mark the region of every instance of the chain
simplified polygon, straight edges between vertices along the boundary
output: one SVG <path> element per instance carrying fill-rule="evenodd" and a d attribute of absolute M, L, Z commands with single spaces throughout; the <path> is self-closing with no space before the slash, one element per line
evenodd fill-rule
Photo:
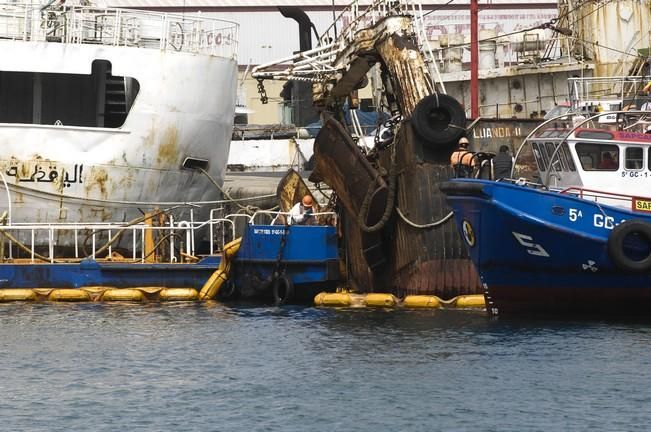
<path fill-rule="evenodd" d="M 257 89 L 260 96 L 260 100 L 262 104 L 267 104 L 268 102 L 268 97 L 263 83 L 263 79 L 260 78 L 256 81 L 258 81 L 257 85 Z"/>
<path fill-rule="evenodd" d="M 289 224 L 285 224 L 285 228 L 282 237 L 281 235 L 280 245 L 277 256 L 272 275 L 272 281 L 278 278 L 284 273 L 284 269 L 281 273 L 280 269 L 282 261 L 282 257 L 284 249 L 286 244 L 287 236 L 289 232 L 290 226 Z M 287 217 L 291 217 L 289 214 Z"/>
<path fill-rule="evenodd" d="M 391 144 L 395 136 L 396 127 L 398 126 L 402 119 L 402 115 L 398 114 L 386 120 L 382 125 L 382 127 L 378 127 L 374 138 L 375 148 L 381 150 L 387 147 Z"/>

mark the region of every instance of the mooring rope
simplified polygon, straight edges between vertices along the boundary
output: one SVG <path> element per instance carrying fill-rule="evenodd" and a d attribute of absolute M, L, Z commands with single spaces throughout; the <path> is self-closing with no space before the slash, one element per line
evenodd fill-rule
<path fill-rule="evenodd" d="M 236 204 L 239 209 L 245 212 L 250 215 L 254 214 L 255 212 L 263 210 L 260 207 L 251 205 L 244 206 L 239 203 L 236 199 L 232 198 L 228 192 L 218 184 L 210 174 L 203 168 L 199 167 L 198 169 L 207 177 L 227 199 L 227 201 Z M 275 210 L 280 207 L 277 205 L 265 210 L 266 211 L 271 211 Z M 269 196 L 268 194 L 263 197 Z"/>
<path fill-rule="evenodd" d="M 381 176 L 378 174 L 373 180 L 368 189 L 358 215 L 357 221 L 362 231 L 371 233 L 381 230 L 389 220 L 394 207 L 396 192 L 396 179 L 397 175 L 396 162 L 396 144 L 395 140 L 397 139 L 400 125 L 398 123 L 397 128 L 394 134 L 394 141 L 392 145 L 389 178 L 389 192 L 386 205 L 385 210 L 380 220 L 375 225 L 367 226 L 364 220 L 369 208 L 371 197 L 375 188 L 377 178 Z"/>
<path fill-rule="evenodd" d="M 427 229 L 436 227 L 441 225 L 447 222 L 453 216 L 453 212 L 451 210 L 448 214 L 438 221 L 426 224 L 417 224 L 408 219 L 401 211 L 399 207 L 396 207 L 396 211 L 403 221 L 410 226 L 419 229 Z"/>

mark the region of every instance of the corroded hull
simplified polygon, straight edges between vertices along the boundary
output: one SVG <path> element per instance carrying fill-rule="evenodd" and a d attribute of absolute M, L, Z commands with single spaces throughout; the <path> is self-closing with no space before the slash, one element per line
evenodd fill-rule
<path fill-rule="evenodd" d="M 473 294 L 482 292 L 477 274 L 457 232 L 444 197 L 437 185 L 449 179 L 452 173 L 446 162 L 431 157 L 418 138 L 414 136 L 407 121 L 401 129 L 395 156 L 395 180 L 393 185 L 382 184 L 387 191 L 376 203 L 376 207 L 360 208 L 371 183 L 380 171 L 391 172 L 391 156 L 380 157 L 380 166 L 368 171 L 370 165 L 357 147 L 348 145 L 344 130 L 334 126 L 331 118 L 315 140 L 317 174 L 335 190 L 345 209 L 344 224 L 351 279 L 357 289 L 364 291 L 392 291 L 399 295 L 429 294 L 448 299 L 461 294 Z M 380 221 L 387 205 L 390 216 L 379 229 L 368 233 L 369 226 Z M 366 230 L 360 226 L 360 220 L 367 220 Z M 394 203 L 388 201 L 391 193 L 395 195 Z M 360 218 L 359 213 L 362 209 L 367 212 Z M 353 171 L 354 166 L 367 168 Z M 422 158 L 427 152 L 428 162 Z M 363 176 L 359 171 L 367 171 Z M 394 192 L 388 191 L 393 186 Z"/>

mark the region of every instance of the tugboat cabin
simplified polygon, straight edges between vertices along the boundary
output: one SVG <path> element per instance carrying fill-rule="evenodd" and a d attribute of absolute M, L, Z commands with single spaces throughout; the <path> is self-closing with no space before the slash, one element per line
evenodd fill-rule
<path fill-rule="evenodd" d="M 584 128 L 567 129 L 552 128 L 535 132 L 529 140 L 542 183 L 549 188 L 583 196 L 587 194 L 596 201 L 621 207 L 631 208 L 631 198 L 649 196 L 649 182 L 651 182 L 651 133 L 642 133 L 638 127 L 637 131 Z"/>

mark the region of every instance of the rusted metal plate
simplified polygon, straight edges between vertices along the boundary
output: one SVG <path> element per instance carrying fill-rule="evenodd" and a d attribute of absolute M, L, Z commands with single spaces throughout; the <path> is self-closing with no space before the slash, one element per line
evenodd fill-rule
<path fill-rule="evenodd" d="M 474 151 L 490 152 L 497 153 L 501 145 L 507 145 L 512 152 L 515 152 L 525 138 L 541 123 L 541 119 L 485 119 L 481 118 L 475 125 L 468 136 L 471 142 L 470 149 Z M 469 124 L 473 121 L 468 120 Z"/>
<path fill-rule="evenodd" d="M 365 219 L 366 224 L 371 225 L 376 224 L 381 217 L 386 205 L 388 190 L 386 183 L 375 168 L 370 164 L 341 124 L 331 116 L 324 115 L 324 125 L 316 138 L 314 144 L 315 168 L 309 179 L 315 181 L 324 181 L 336 191 L 339 198 L 349 214 L 358 215 L 361 209 L 367 193 L 372 194 Z"/>
<path fill-rule="evenodd" d="M 469 137 L 471 142 L 470 147 L 471 151 L 486 152 L 497 154 L 502 145 L 508 146 L 512 155 L 515 155 L 524 140 L 537 126 L 541 124 L 541 119 L 480 119 L 472 129 Z M 536 178 L 538 172 L 530 146 L 525 146 L 516 159 L 515 173 L 514 177 Z"/>
<path fill-rule="evenodd" d="M 392 291 L 399 295 L 414 294 L 428 294 L 449 298 L 462 294 L 474 294 L 482 292 L 478 276 L 467 254 L 465 247 L 452 218 L 445 219 L 451 210 L 446 204 L 445 197 L 438 189 L 438 184 L 449 179 L 453 171 L 442 156 L 438 161 L 424 160 L 421 145 L 406 122 L 401 128 L 397 141 L 397 201 L 393 216 L 375 239 L 382 240 L 377 245 L 385 255 L 386 263 L 371 269 L 367 263 L 368 255 L 363 252 L 368 249 L 367 233 L 362 231 L 357 223 L 356 206 L 345 207 L 344 229 L 350 274 L 357 289 L 363 292 L 372 291 Z M 329 163 L 328 179 L 333 182 L 332 186 L 338 194 L 342 183 L 355 182 L 353 168 L 343 169 L 336 165 L 340 159 L 332 159 Z M 390 156 L 383 153 L 379 162 L 387 173 L 390 169 Z M 444 219 L 438 226 L 421 227 Z M 399 216 L 398 209 L 404 217 Z"/>
<path fill-rule="evenodd" d="M 391 272 L 393 276 L 393 286 L 402 294 L 429 294 L 447 298 L 462 294 L 473 294 L 482 292 L 478 277 L 454 222 L 453 218 L 449 217 L 451 210 L 447 205 L 444 194 L 438 189 L 438 184 L 449 179 L 453 173 L 448 160 L 441 158 L 422 159 L 419 155 L 423 154 L 421 142 L 413 135 L 412 128 L 403 126 L 400 130 L 397 160 L 399 164 L 398 169 L 397 195 L 395 224 L 393 232 Z"/>
<path fill-rule="evenodd" d="M 290 209 L 306 195 L 312 196 L 314 212 L 318 213 L 321 211 L 318 203 L 298 172 L 293 169 L 289 169 L 280 181 L 277 188 L 277 194 L 279 201 L 280 210 L 283 212 L 289 212 Z"/>
<path fill-rule="evenodd" d="M 425 97 L 433 93 L 434 89 L 428 74 L 428 69 L 413 37 L 413 31 L 410 17 L 393 17 L 394 25 L 389 29 L 394 30 L 376 44 L 376 48 L 389 72 L 389 76 L 400 111 L 405 118 L 410 117 L 417 103 Z"/>
<path fill-rule="evenodd" d="M 372 226 L 378 223 L 383 215 L 387 204 L 388 187 L 378 172 L 368 161 L 339 122 L 330 116 L 324 115 L 324 125 L 315 140 L 314 151 L 316 165 L 310 180 L 315 181 L 323 181 L 334 189 L 348 216 L 357 224 L 360 213 L 365 213 L 361 218 L 365 225 Z M 386 257 L 385 248 L 381 233 L 377 232 L 364 232 L 360 234 L 359 247 L 354 253 L 361 255 L 370 269 L 378 269 L 386 263 Z M 357 229 L 361 229 L 358 224 Z"/>

